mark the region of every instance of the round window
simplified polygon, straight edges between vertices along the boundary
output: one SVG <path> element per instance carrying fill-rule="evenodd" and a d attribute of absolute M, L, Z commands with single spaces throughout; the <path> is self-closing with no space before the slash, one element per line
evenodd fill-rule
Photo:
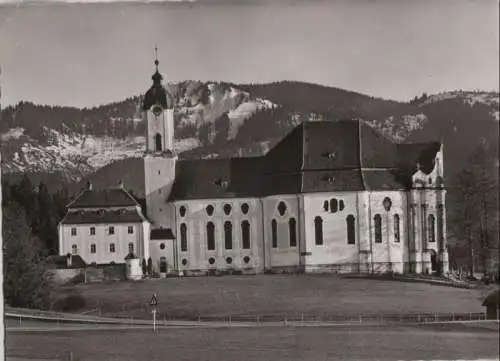
<path fill-rule="evenodd" d="M 246 264 L 248 264 L 250 261 L 250 257 L 249 256 L 245 256 L 243 259 Z"/>
<path fill-rule="evenodd" d="M 160 249 L 163 250 L 165 249 L 165 243 L 161 243 L 160 245 Z"/>
<path fill-rule="evenodd" d="M 226 263 L 229 264 L 233 263 L 232 262 L 232 258 L 231 257 L 227 257 L 226 259 Z"/>
<path fill-rule="evenodd" d="M 209 264 L 213 265 L 215 263 L 215 259 L 212 257 L 210 258 L 209 259 Z"/>
<path fill-rule="evenodd" d="M 187 259 L 183 259 L 182 261 L 182 265 L 185 266 L 186 266 L 188 262 Z"/>

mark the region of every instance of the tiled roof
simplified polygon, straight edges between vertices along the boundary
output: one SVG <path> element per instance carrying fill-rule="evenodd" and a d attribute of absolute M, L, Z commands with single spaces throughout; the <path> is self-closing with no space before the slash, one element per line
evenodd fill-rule
<path fill-rule="evenodd" d="M 150 239 L 153 240 L 171 240 L 175 239 L 175 237 L 171 229 L 169 228 L 162 228 L 158 229 L 152 229 L 150 233 Z"/>
<path fill-rule="evenodd" d="M 260 164 L 263 158 L 257 157 L 255 158 L 206 159 L 196 160 L 186 160 L 178 161 L 176 168 L 176 177 L 169 200 L 186 199 L 211 198 L 222 198 L 244 196 L 259 196 L 259 186 Z"/>
<path fill-rule="evenodd" d="M 138 205 L 137 201 L 124 189 L 104 189 L 98 190 L 90 189 L 86 189 L 77 196 L 67 207 L 70 208 L 77 208 L 122 207 L 129 207 Z"/>
<path fill-rule="evenodd" d="M 51 264 L 56 268 L 60 269 L 69 268 L 84 268 L 86 265 L 85 261 L 78 255 L 71 255 L 71 264 L 72 265 L 68 266 L 68 256 L 66 255 L 58 256 L 60 255 L 56 255 L 54 256 L 49 256 L 47 260 L 48 260 L 49 264 Z"/>
<path fill-rule="evenodd" d="M 88 210 L 76 211 L 69 211 L 60 223 L 65 224 L 70 224 L 115 223 L 135 223 L 142 222 L 146 220 L 137 210 L 128 210 L 124 209 L 116 210 L 104 210 L 92 211 Z"/>
<path fill-rule="evenodd" d="M 256 197 L 277 194 L 291 194 L 313 192 L 369 190 L 404 189 L 411 185 L 411 176 L 416 170 L 418 161 L 424 172 L 432 169 L 435 156 L 440 147 L 439 143 L 434 142 L 419 144 L 395 144 L 371 127 L 358 120 L 305 122 L 294 129 L 272 149 L 265 156 L 252 158 L 217 159 L 180 161 L 177 163 L 176 178 L 170 200 L 236 197 Z"/>

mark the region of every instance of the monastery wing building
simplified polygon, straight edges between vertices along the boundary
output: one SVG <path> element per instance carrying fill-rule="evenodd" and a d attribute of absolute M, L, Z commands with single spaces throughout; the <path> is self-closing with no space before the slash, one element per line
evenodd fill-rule
<path fill-rule="evenodd" d="M 446 219 L 445 190 L 443 184 L 443 146 L 438 142 L 411 144 L 396 144 L 362 122 L 353 120 L 305 122 L 298 126 L 264 156 L 251 158 L 179 160 L 174 151 L 174 109 L 156 62 L 153 84 L 143 98 L 142 115 L 146 125 L 146 148 L 143 158 L 143 173 L 145 201 L 143 206 L 121 186 L 117 189 L 95 190 L 90 185 L 68 207 L 68 213 L 59 225 L 59 253 L 80 255 L 87 264 L 124 263 L 132 254 L 141 259 L 152 259 L 153 270 L 161 274 L 205 274 L 225 270 L 259 273 L 274 271 L 374 273 L 381 272 L 416 273 L 446 273 L 449 267 L 446 240 Z"/>

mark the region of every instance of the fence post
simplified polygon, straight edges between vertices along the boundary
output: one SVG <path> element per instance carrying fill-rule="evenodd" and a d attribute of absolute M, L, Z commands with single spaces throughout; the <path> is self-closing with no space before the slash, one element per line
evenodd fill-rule
<path fill-rule="evenodd" d="M 21 325 L 22 321 L 22 317 L 23 316 L 19 315 L 19 325 Z"/>
<path fill-rule="evenodd" d="M 362 316 L 360 313 L 359 320 L 360 325 L 362 322 Z"/>
<path fill-rule="evenodd" d="M 435 314 L 435 320 L 437 323 L 437 317 L 438 319 L 437 313 L 436 311 Z"/>
<path fill-rule="evenodd" d="M 232 322 L 231 318 L 232 318 L 230 314 L 229 317 L 229 323 L 231 326 Z"/>
<path fill-rule="evenodd" d="M 303 325 L 304 321 L 304 314 L 302 311 L 301 316 L 301 322 Z"/>

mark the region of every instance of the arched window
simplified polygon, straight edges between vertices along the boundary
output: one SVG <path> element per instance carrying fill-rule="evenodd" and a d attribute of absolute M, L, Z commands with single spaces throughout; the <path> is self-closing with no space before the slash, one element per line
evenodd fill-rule
<path fill-rule="evenodd" d="M 328 211 L 329 209 L 329 204 L 328 200 L 325 200 L 323 206 L 324 211 Z"/>
<path fill-rule="evenodd" d="M 339 200 L 339 211 L 342 211 L 345 207 L 344 201 L 343 200 Z"/>
<path fill-rule="evenodd" d="M 376 214 L 374 217 L 375 236 L 375 243 L 382 243 L 382 233 L 381 218 L 380 214 Z"/>
<path fill-rule="evenodd" d="M 428 217 L 428 238 L 429 242 L 435 242 L 435 218 L 433 214 L 430 214 Z"/>
<path fill-rule="evenodd" d="M 231 250 L 232 248 L 232 224 L 230 221 L 226 221 L 224 224 L 225 244 L 225 249 L 227 250 Z"/>
<path fill-rule="evenodd" d="M 182 223 L 180 226 L 180 234 L 181 250 L 182 252 L 186 252 L 188 247 L 187 234 L 187 227 L 185 223 Z"/>
<path fill-rule="evenodd" d="M 437 208 L 437 237 L 439 248 L 439 250 L 443 250 L 444 227 L 443 218 L 444 209 L 443 208 L 443 204 L 439 204 Z"/>
<path fill-rule="evenodd" d="M 315 244 L 318 245 L 323 245 L 323 221 L 321 217 L 317 216 L 314 220 L 315 226 Z"/>
<path fill-rule="evenodd" d="M 155 136 L 155 151 L 161 151 L 162 149 L 162 138 L 160 134 L 158 132 Z"/>
<path fill-rule="evenodd" d="M 400 241 L 400 218 L 398 214 L 395 214 L 394 217 L 394 239 L 395 243 L 399 243 Z"/>
<path fill-rule="evenodd" d="M 334 213 L 338 211 L 338 203 L 337 199 L 331 199 L 330 202 L 330 212 Z"/>
<path fill-rule="evenodd" d="M 297 235 L 296 222 L 295 218 L 290 218 L 289 223 L 289 243 L 290 247 L 296 247 L 297 245 Z"/>
<path fill-rule="evenodd" d="M 243 220 L 241 224 L 242 240 L 242 248 L 245 249 L 250 249 L 250 224 L 247 220 Z"/>
<path fill-rule="evenodd" d="M 353 215 L 349 215 L 346 217 L 347 233 L 347 238 L 348 244 L 355 244 L 355 218 Z"/>
<path fill-rule="evenodd" d="M 73 244 L 72 247 L 72 253 L 73 255 L 77 255 L 78 253 L 78 248 L 76 244 Z"/>
<path fill-rule="evenodd" d="M 92 253 L 96 253 L 96 244 L 91 244 L 90 247 L 90 252 Z"/>
<path fill-rule="evenodd" d="M 213 222 L 208 222 L 206 227 L 207 231 L 207 249 L 210 250 L 215 250 L 215 227 Z"/>
<path fill-rule="evenodd" d="M 272 233 L 272 248 L 277 248 L 278 246 L 278 241 L 277 226 L 277 222 L 274 218 L 271 223 Z"/>
<path fill-rule="evenodd" d="M 209 216 L 212 216 L 214 212 L 214 207 L 212 205 L 208 205 L 206 208 L 206 211 Z"/>
<path fill-rule="evenodd" d="M 131 241 L 128 245 L 129 253 L 133 253 L 134 251 L 134 245 Z"/>

